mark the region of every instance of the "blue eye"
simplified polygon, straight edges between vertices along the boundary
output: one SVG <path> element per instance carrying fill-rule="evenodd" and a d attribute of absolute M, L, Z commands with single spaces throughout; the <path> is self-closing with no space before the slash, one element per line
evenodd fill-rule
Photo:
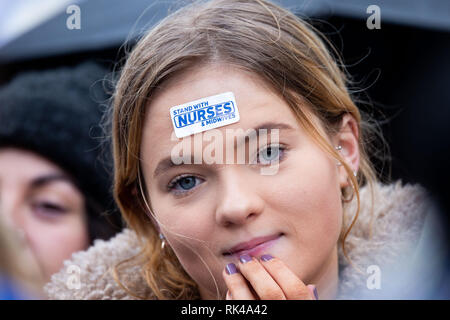
<path fill-rule="evenodd" d="M 259 152 L 257 158 L 257 162 L 264 165 L 267 165 L 280 159 L 283 157 L 285 149 L 279 145 L 270 145 L 265 148 Z"/>
<path fill-rule="evenodd" d="M 201 183 L 202 182 L 198 183 L 198 181 L 203 179 L 190 175 L 181 175 L 172 180 L 168 185 L 168 190 L 170 191 L 174 190 L 175 193 L 183 193 L 187 192 L 195 187 Z"/>

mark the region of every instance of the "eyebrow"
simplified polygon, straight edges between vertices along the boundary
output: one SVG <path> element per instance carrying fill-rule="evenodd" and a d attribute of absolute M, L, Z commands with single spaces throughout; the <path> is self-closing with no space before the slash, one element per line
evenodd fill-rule
<path fill-rule="evenodd" d="M 258 137 L 259 133 L 259 130 L 264 129 L 269 130 L 273 129 L 286 130 L 294 130 L 294 128 L 290 125 L 285 123 L 279 122 L 266 122 L 264 123 L 259 125 L 252 130 L 255 130 Z M 165 171 L 173 167 L 184 165 L 184 163 L 178 164 L 173 163 L 173 162 L 170 156 L 161 160 L 156 167 L 156 168 L 153 175 L 154 179 L 156 177 Z M 194 163 L 194 155 L 191 155 L 191 163 Z"/>
<path fill-rule="evenodd" d="M 71 183 L 73 183 L 71 179 L 67 176 L 63 174 L 50 174 L 52 175 L 47 175 L 38 177 L 32 180 L 32 181 L 30 185 L 31 188 L 35 189 L 56 181 L 65 181 Z"/>

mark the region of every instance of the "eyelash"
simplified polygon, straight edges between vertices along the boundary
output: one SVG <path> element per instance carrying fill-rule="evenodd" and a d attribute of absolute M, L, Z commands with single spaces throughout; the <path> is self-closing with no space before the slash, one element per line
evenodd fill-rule
<path fill-rule="evenodd" d="M 192 177 L 195 179 L 202 179 L 198 177 L 191 174 L 183 174 L 178 176 L 171 180 L 167 186 L 167 190 L 177 196 L 183 196 L 187 195 L 196 189 L 197 183 L 196 186 L 186 191 L 182 191 L 176 190 L 174 188 L 180 180 L 181 181 L 183 178 Z M 280 162 L 284 160 L 287 149 L 284 145 L 280 144 L 275 144 L 271 145 L 268 145 L 256 154 L 259 156 L 259 154 L 269 148 L 273 148 L 277 146 L 281 154 L 278 159 L 279 163 Z M 264 166 L 268 166 L 270 164 L 264 164 Z"/>

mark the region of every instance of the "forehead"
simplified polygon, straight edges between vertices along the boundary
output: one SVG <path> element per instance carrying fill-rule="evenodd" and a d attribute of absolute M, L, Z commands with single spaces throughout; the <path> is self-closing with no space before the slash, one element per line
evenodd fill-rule
<path fill-rule="evenodd" d="M 152 154 L 152 158 L 158 158 L 162 156 L 167 156 L 171 149 L 179 141 L 170 141 L 173 129 L 169 111 L 172 106 L 179 105 L 205 97 L 211 96 L 230 91 L 234 93 L 241 120 L 232 124 L 217 128 L 218 130 L 235 129 L 246 129 L 254 128 L 264 122 L 283 122 L 295 128 L 299 128 L 294 115 L 284 100 L 280 97 L 264 82 L 254 75 L 236 68 L 220 65 L 208 65 L 199 69 L 187 72 L 177 77 L 157 92 L 147 108 L 143 131 L 141 150 L 144 158 L 148 151 Z"/>
<path fill-rule="evenodd" d="M 0 173 L 7 174 L 12 174 L 24 176 L 31 176 L 43 173 L 57 173 L 62 174 L 63 172 L 58 166 L 45 158 L 31 151 L 14 148 L 0 148 Z"/>
<path fill-rule="evenodd" d="M 11 187 L 13 185 L 25 188 L 41 188 L 58 183 L 57 186 L 58 190 L 73 190 L 77 191 L 70 177 L 66 174 L 64 170 L 52 162 L 41 156 L 31 151 L 14 148 L 0 148 L 0 188 L 3 186 Z"/>

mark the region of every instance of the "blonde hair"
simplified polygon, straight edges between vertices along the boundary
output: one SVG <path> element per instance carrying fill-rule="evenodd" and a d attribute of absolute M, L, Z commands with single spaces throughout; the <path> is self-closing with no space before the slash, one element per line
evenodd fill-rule
<path fill-rule="evenodd" d="M 126 222 L 138 235 L 142 242 L 142 253 L 124 262 L 141 263 L 144 277 L 153 294 L 152 298 L 163 299 L 187 299 L 200 298 L 196 284 L 184 270 L 171 248 L 162 249 L 157 230 L 149 219 L 143 180 L 139 170 L 140 149 L 144 115 L 156 89 L 169 79 L 194 66 L 212 62 L 228 64 L 255 73 L 280 94 L 292 110 L 300 123 L 322 149 L 342 163 L 350 179 L 350 186 L 342 191 L 344 199 L 356 195 L 357 209 L 351 224 L 346 230 L 344 221 L 340 239 L 344 254 L 348 258 L 345 246 L 345 239 L 356 221 L 360 208 L 359 188 L 366 184 L 370 187 L 377 181 L 376 174 L 368 157 L 367 148 L 375 131 L 372 125 L 364 121 L 347 88 L 352 83 L 335 48 L 311 26 L 291 12 L 265 0 L 215 0 L 195 2 L 169 15 L 142 37 L 130 54 L 123 68 L 114 93 L 112 132 L 115 169 L 114 194 Z M 343 116 L 348 113 L 357 121 L 359 134 L 358 139 L 360 154 L 360 169 L 356 178 L 349 166 L 322 133 L 310 113 L 318 119 L 328 135 L 337 134 Z M 114 277 L 123 288 L 128 288 L 120 282 L 119 272 L 121 263 L 114 268 Z M 311 112 L 305 112 L 300 106 L 306 106 Z"/>

